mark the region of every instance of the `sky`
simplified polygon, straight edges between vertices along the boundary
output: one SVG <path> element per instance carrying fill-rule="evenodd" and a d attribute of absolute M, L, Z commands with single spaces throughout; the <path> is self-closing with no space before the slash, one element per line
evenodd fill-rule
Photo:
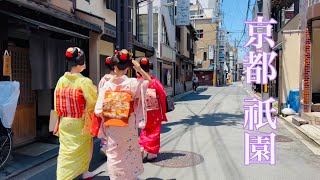
<path fill-rule="evenodd" d="M 223 17 L 223 27 L 225 30 L 229 32 L 228 38 L 230 43 L 233 45 L 236 40 L 236 45 L 239 45 L 238 50 L 240 59 L 247 54 L 248 49 L 243 48 L 244 45 L 248 39 L 247 30 L 243 37 L 240 43 L 239 42 L 243 34 L 244 24 L 245 19 L 246 21 L 246 15 L 248 2 L 249 0 L 221 0 L 223 1 L 222 5 Z M 252 19 L 252 8 L 254 4 L 255 0 L 250 0 L 250 6 L 248 17 L 248 21 Z M 213 1 L 211 0 L 199 0 L 203 7 L 207 7 L 208 1 Z M 191 0 L 191 2 L 195 3 L 197 1 L 195 0 Z"/>

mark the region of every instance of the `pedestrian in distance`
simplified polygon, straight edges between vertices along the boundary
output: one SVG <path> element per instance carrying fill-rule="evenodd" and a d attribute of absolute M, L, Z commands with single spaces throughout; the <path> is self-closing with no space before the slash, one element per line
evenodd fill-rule
<path fill-rule="evenodd" d="M 163 121 L 167 123 L 166 110 L 166 94 L 163 86 L 159 80 L 151 75 L 153 68 L 153 64 L 145 57 L 140 60 L 140 65 L 144 71 L 148 73 L 152 80 L 152 83 L 148 87 L 146 95 L 146 99 L 147 121 L 146 127 L 141 131 L 140 136 L 140 140 L 139 142 L 141 147 L 142 157 L 144 157 L 144 152 L 148 153 L 147 158 L 148 161 L 152 161 L 156 159 L 160 149 L 160 139 L 161 125 Z"/>
<path fill-rule="evenodd" d="M 57 180 L 72 180 L 82 174 L 82 179 L 89 179 L 95 175 L 88 171 L 92 155 L 93 145 L 93 139 L 90 133 L 91 120 L 93 115 L 97 97 L 96 87 L 95 87 L 90 79 L 80 74 L 86 67 L 86 59 L 83 50 L 77 47 L 72 47 L 67 49 L 66 56 L 67 65 L 70 72 L 66 72 L 59 80 L 55 89 L 54 108 L 57 113 L 59 119 L 54 132 L 59 138 L 60 144 L 59 153 L 57 163 Z"/>
<path fill-rule="evenodd" d="M 242 76 L 241 79 L 242 84 L 244 84 L 245 78 L 246 77 Z"/>
<path fill-rule="evenodd" d="M 105 128 L 107 145 L 106 148 L 106 154 L 108 159 L 107 164 L 108 173 L 111 180 L 135 180 L 144 172 L 139 143 L 138 128 L 144 128 L 147 120 L 145 108 L 145 96 L 148 86 L 152 81 L 149 75 L 143 70 L 138 62 L 132 59 L 130 53 L 126 50 L 121 50 L 112 57 L 112 64 L 114 64 L 114 69 L 115 75 L 109 80 L 99 89 L 99 93 L 97 103 L 95 107 L 95 115 L 102 117 L 100 128 Z M 142 75 L 144 79 L 130 78 L 125 75 L 132 66 L 136 71 Z M 94 130 L 97 127 L 93 127 Z"/>
<path fill-rule="evenodd" d="M 193 91 L 196 92 L 197 90 L 199 80 L 197 76 L 196 75 L 195 73 L 192 78 L 193 86 Z"/>

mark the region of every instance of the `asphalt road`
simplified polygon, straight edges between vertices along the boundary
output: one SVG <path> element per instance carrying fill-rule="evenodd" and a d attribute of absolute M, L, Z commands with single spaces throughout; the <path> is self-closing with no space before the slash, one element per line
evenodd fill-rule
<path fill-rule="evenodd" d="M 145 173 L 139 178 L 144 179 L 154 179 L 201 180 L 247 180 L 251 179 L 256 180 L 262 179 L 275 180 L 315 180 L 320 179 L 320 158 L 312 153 L 296 136 L 287 130 L 283 123 L 278 122 L 278 128 L 275 133 L 283 137 L 276 144 L 276 165 L 263 165 L 265 164 L 244 166 L 244 133 L 243 124 L 244 120 L 243 113 L 244 98 L 250 97 L 241 83 L 226 87 L 208 87 L 200 89 L 198 93 L 193 93 L 184 97 L 177 102 L 175 111 L 168 113 L 169 122 L 163 125 L 161 139 L 161 160 L 155 164 L 149 163 L 145 163 Z M 22 174 L 14 179 L 47 180 L 55 180 L 56 162 L 56 158 L 49 161 Z M 94 179 L 108 179 L 106 169 L 106 161 L 98 152 L 98 148 L 96 148 L 96 152 L 90 169 L 97 173 L 103 172 Z M 268 133 L 272 131 L 267 128 L 264 128 L 258 131 Z M 197 164 L 198 165 L 187 167 L 182 167 L 190 164 Z M 186 155 L 183 153 L 195 153 L 197 154 Z M 174 168 L 167 166 L 176 166 Z"/>

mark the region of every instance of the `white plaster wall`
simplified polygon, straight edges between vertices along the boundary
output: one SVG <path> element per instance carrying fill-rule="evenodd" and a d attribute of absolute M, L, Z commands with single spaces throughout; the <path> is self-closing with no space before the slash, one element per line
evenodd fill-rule
<path fill-rule="evenodd" d="M 91 0 L 89 4 L 86 0 L 77 0 L 76 3 L 76 8 L 83 11 L 100 17 L 105 18 L 105 22 L 106 22 L 114 26 L 116 26 L 116 13 L 108 9 L 106 9 L 106 1 L 104 0 Z"/>

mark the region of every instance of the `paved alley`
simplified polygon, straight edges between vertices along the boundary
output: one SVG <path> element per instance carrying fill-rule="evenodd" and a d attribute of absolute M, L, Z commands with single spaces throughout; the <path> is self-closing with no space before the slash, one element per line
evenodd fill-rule
<path fill-rule="evenodd" d="M 307 147 L 284 127 L 278 122 L 278 129 L 276 133 L 279 137 L 276 146 L 276 165 L 256 165 L 244 166 L 244 129 L 242 128 L 244 119 L 243 114 L 243 99 L 250 97 L 245 88 L 240 84 L 236 84 L 229 86 L 217 88 L 215 87 L 206 87 L 200 88 L 198 93 L 192 93 L 179 100 L 176 104 L 176 109 L 168 115 L 169 122 L 163 125 L 161 139 L 161 153 L 157 162 L 151 163 L 145 163 L 145 173 L 139 178 L 144 179 L 154 179 L 199 180 L 247 180 L 252 179 L 256 180 L 260 179 L 307 180 L 318 179 L 320 174 L 319 170 L 320 166 L 320 158 L 312 153 Z M 55 179 L 56 160 L 51 161 L 21 175 L 14 179 L 28 179 L 32 180 L 47 179 Z M 98 147 L 96 150 L 91 169 L 96 173 L 101 173 L 94 179 L 108 179 L 108 173 L 102 171 L 106 171 L 106 164 L 105 160 L 98 152 Z M 258 132 L 270 132 L 267 128 Z"/>

